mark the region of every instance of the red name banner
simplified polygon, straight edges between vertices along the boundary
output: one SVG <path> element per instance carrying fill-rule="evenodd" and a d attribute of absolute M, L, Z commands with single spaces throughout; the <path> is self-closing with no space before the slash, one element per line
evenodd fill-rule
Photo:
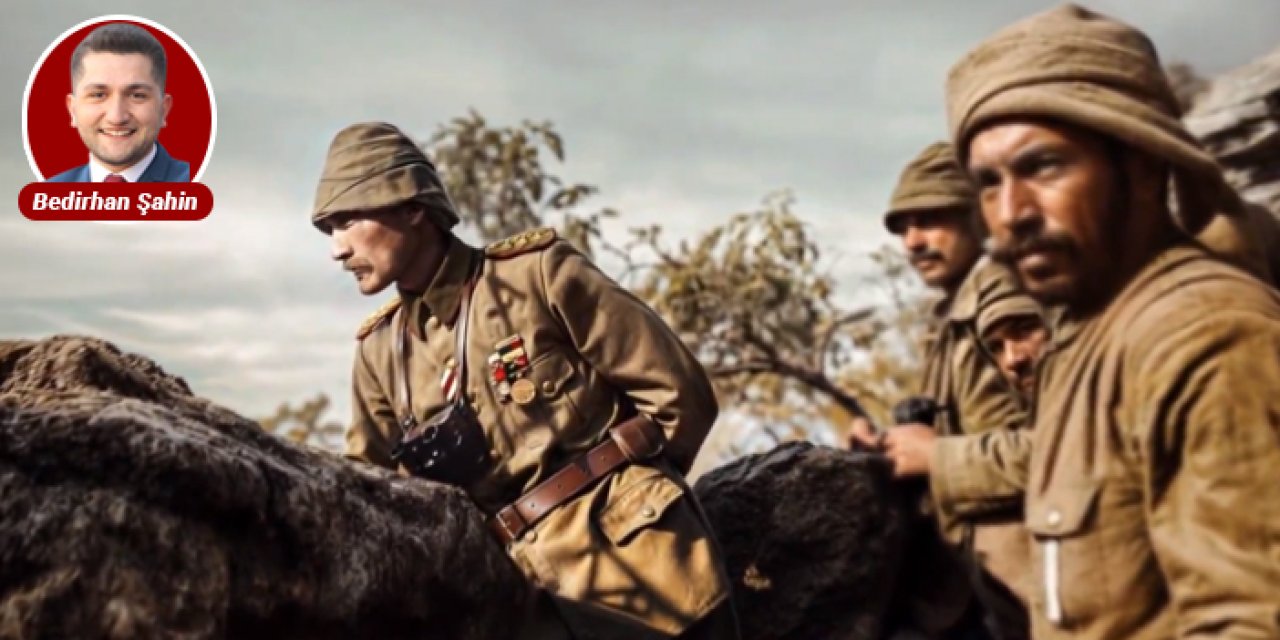
<path fill-rule="evenodd" d="M 19 208 L 26 218 L 36 221 L 198 221 L 208 216 L 213 207 L 213 195 L 208 187 L 199 183 L 59 183 L 42 182 L 27 184 L 19 193 Z"/>

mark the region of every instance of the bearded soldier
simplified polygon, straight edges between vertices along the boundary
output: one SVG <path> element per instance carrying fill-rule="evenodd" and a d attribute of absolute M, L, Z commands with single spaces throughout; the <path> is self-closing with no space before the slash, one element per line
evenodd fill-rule
<path fill-rule="evenodd" d="M 1217 166 L 1180 124 L 1175 100 L 1150 39 L 1130 26 L 1072 4 L 1008 26 L 978 46 L 951 69 L 947 90 L 949 123 L 957 153 L 976 185 L 981 210 L 995 241 L 994 257 L 1013 266 L 1031 296 L 1062 309 L 1040 372 L 1026 500 L 1026 523 L 1033 537 L 1033 636 L 1048 639 L 1280 638 L 1280 632 L 1280 429 L 1280 296 L 1268 285 L 1210 252 L 1190 235 L 1224 217 L 1240 221 L 1242 206 Z M 1236 260 L 1265 276 L 1257 260 Z"/>
<path fill-rule="evenodd" d="M 479 250 L 460 241 L 450 231 L 459 219 L 431 164 L 412 140 L 390 124 L 362 123 L 341 130 L 331 144 L 316 195 L 312 223 L 332 238 L 333 258 L 352 273 L 362 294 L 373 295 L 394 284 L 399 294 L 359 328 L 353 375 L 353 422 L 346 436 L 349 457 L 463 487 L 489 517 L 494 537 L 538 590 L 539 597 L 519 616 L 525 638 L 737 638 L 720 552 L 684 477 L 716 416 L 717 405 L 709 380 L 696 358 L 652 310 L 610 279 L 552 230 L 531 231 Z"/>

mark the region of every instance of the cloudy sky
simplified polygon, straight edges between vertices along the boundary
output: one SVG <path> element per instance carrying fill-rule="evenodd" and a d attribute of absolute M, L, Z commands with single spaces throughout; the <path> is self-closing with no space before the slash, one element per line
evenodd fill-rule
<path fill-rule="evenodd" d="M 215 151 L 203 179 L 216 194 L 216 210 L 202 223 L 114 225 L 28 222 L 15 210 L 17 190 L 33 179 L 19 132 L 21 97 L 32 67 L 45 48 L 68 27 L 103 13 L 101 1 L 7 3 L 1 35 L 0 82 L 9 97 L 0 106 L 0 189 L 11 195 L 0 224 L 0 338 L 37 337 L 69 332 L 96 335 L 151 357 L 192 384 L 196 391 L 252 417 L 270 413 L 276 404 L 328 391 L 345 418 L 354 328 L 380 301 L 364 299 L 327 257 L 327 242 L 307 222 L 307 210 L 325 150 L 333 133 L 349 122 L 382 118 L 424 137 L 443 121 L 474 107 L 498 124 L 549 118 L 567 138 L 566 176 L 602 187 L 600 203 L 621 209 L 623 227 L 661 221 L 677 237 L 691 235 L 753 205 L 769 191 L 791 187 L 798 198 L 798 211 L 818 233 L 837 273 L 857 273 L 865 252 L 886 240 L 877 218 L 899 169 L 919 148 L 943 135 L 942 82 L 950 63 L 994 29 L 1054 3 L 1037 0 L 980 1 L 673 2 L 598 3 L 530 0 L 453 2 L 402 0 L 184 3 L 118 0 L 110 10 L 156 20 L 181 36 L 198 53 L 216 90 L 219 124 Z M 1280 3 L 1275 0 L 1113 0 L 1089 5 L 1146 29 L 1167 60 L 1183 60 L 1210 74 L 1244 63 L 1280 45 Z"/>

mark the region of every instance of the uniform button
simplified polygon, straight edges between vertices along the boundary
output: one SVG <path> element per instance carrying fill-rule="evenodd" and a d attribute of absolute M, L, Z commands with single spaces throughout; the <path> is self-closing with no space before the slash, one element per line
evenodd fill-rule
<path fill-rule="evenodd" d="M 429 328 L 434 329 L 438 328 L 440 324 L 439 318 L 433 316 L 428 319 L 427 324 Z"/>
<path fill-rule="evenodd" d="M 551 381 L 544 381 L 542 384 L 542 388 L 543 392 L 549 394 L 555 391 L 555 383 Z"/>
<path fill-rule="evenodd" d="M 453 368 L 456 364 L 456 359 L 452 356 L 448 356 L 444 362 L 445 367 L 449 368 Z"/>
<path fill-rule="evenodd" d="M 1062 520 L 1062 515 L 1058 510 L 1054 509 L 1049 511 L 1046 517 L 1047 524 L 1052 527 L 1058 526 Z"/>
<path fill-rule="evenodd" d="M 650 506 L 646 505 L 641 511 L 641 515 L 646 518 L 652 518 L 656 512 L 654 508 Z"/>

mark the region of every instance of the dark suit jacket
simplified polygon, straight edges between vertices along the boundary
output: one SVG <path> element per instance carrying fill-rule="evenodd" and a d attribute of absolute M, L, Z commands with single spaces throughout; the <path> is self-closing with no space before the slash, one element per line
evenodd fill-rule
<path fill-rule="evenodd" d="M 190 182 L 190 169 L 188 163 L 174 158 L 157 142 L 156 154 L 149 166 L 139 178 L 138 182 Z M 47 182 L 91 182 L 89 165 L 86 163 L 48 179 Z"/>

